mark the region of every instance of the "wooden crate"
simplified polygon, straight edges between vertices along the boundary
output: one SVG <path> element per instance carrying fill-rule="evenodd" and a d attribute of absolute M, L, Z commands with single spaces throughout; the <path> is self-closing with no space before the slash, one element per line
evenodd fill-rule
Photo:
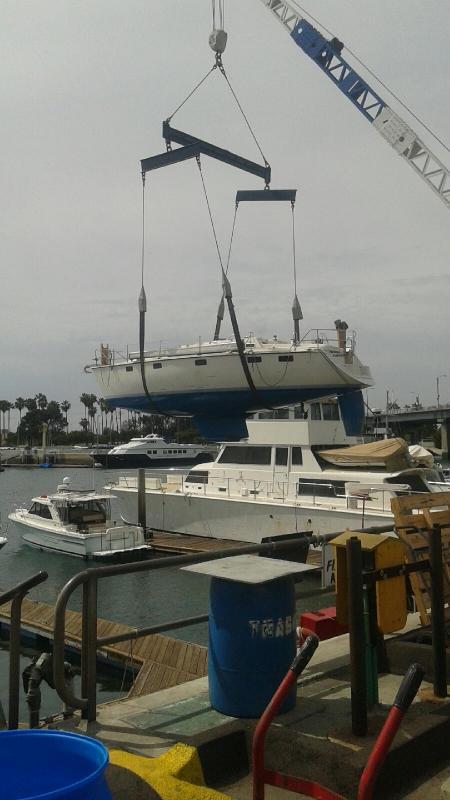
<path fill-rule="evenodd" d="M 433 525 L 439 525 L 441 529 L 443 560 L 443 577 L 446 620 L 450 620 L 450 491 L 394 497 L 391 501 L 391 506 L 395 520 L 395 527 L 397 534 L 406 546 L 406 563 L 415 563 L 429 559 L 430 540 L 433 535 Z M 431 621 L 430 615 L 431 603 L 430 595 L 431 585 L 430 572 L 410 573 L 411 585 L 422 624 L 427 626 Z"/>

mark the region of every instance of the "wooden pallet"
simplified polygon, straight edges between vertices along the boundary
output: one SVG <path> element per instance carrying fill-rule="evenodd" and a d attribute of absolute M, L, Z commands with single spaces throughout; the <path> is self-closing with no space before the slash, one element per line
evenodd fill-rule
<path fill-rule="evenodd" d="M 450 622 L 450 492 L 442 492 L 396 497 L 391 500 L 391 506 L 395 520 L 395 527 L 397 534 L 406 546 L 406 563 L 415 563 L 429 559 L 430 540 L 433 535 L 433 525 L 438 524 L 441 528 L 443 559 L 443 574 L 445 609 L 445 619 Z M 430 595 L 431 587 L 430 572 L 411 573 L 410 580 L 422 625 L 429 625 L 431 621 L 430 615 L 431 603 Z"/>

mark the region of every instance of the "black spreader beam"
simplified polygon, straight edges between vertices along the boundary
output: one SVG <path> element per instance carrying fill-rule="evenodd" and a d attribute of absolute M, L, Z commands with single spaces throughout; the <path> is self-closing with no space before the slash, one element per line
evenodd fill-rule
<path fill-rule="evenodd" d="M 200 149 L 195 145 L 191 145 L 166 152 L 141 160 L 141 167 L 142 173 L 144 173 L 192 158 L 200 155 Z"/>
<path fill-rule="evenodd" d="M 291 190 L 275 190 L 267 189 L 265 190 L 239 190 L 236 194 L 236 203 L 243 201 L 290 201 L 291 203 L 295 202 L 297 189 Z"/>
<path fill-rule="evenodd" d="M 163 124 L 163 136 L 167 143 L 176 143 L 185 146 L 194 146 L 198 148 L 199 152 L 207 156 L 211 157 L 264 179 L 265 183 L 269 185 L 271 178 L 271 169 L 269 165 L 261 165 L 244 158 L 227 150 L 218 147 L 212 144 L 181 131 L 172 128 L 166 120 Z M 173 151 L 174 154 L 179 151 Z"/>

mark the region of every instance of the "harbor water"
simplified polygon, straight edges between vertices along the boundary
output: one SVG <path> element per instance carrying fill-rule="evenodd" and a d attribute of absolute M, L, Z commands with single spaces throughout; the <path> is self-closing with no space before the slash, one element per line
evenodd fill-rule
<path fill-rule="evenodd" d="M 0 475 L 0 510 L 3 534 L 7 534 L 8 542 L 0 552 L 0 591 L 5 591 L 41 570 L 48 571 L 48 579 L 29 593 L 30 599 L 54 604 L 61 589 L 72 576 L 89 566 L 89 562 L 56 553 L 47 553 L 30 547 L 23 542 L 21 528 L 8 519 L 8 514 L 18 505 L 29 505 L 32 497 L 53 493 L 66 475 L 70 476 L 73 488 L 86 489 L 103 489 L 105 483 L 120 473 L 110 470 L 67 468 L 7 468 Z M 165 569 L 104 579 L 99 582 L 98 616 L 137 628 L 207 612 L 210 580 L 207 576 L 196 574 L 176 568 Z M 114 674 L 99 671 L 98 702 L 104 702 L 127 692 L 126 676 L 121 670 Z M 0 642 L 0 700 L 7 710 L 8 686 L 8 642 L 4 640 Z M 170 635 L 201 644 L 206 645 L 208 640 L 207 624 L 203 624 L 171 631 Z M 42 716 L 60 711 L 61 702 L 54 692 L 42 684 Z M 69 608 L 81 611 L 81 591 L 76 591 L 69 602 Z M 332 604 L 331 598 L 312 598 L 309 608 Z M 21 669 L 29 664 L 34 652 L 24 645 Z M 21 720 L 26 721 L 28 716 L 24 692 L 21 690 Z M 113 517 L 120 521 L 120 507 L 118 502 L 112 502 Z M 309 578 L 309 584 L 318 587 L 318 580 Z"/>

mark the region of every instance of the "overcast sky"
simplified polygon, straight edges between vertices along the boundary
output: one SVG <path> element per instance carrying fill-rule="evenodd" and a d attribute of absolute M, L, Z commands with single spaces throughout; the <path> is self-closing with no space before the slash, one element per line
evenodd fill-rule
<path fill-rule="evenodd" d="M 101 342 L 136 347 L 138 336 L 137 300 L 140 286 L 141 214 L 140 158 L 164 151 L 160 125 L 214 62 L 207 40 L 212 25 L 210 0 L 0 0 L 1 95 L 0 156 L 3 189 L 0 200 L 1 344 L 0 400 L 45 393 L 48 398 L 72 402 L 71 423 L 76 427 L 81 416 L 80 393 L 98 391 L 94 378 L 82 372 Z M 371 406 L 384 405 L 387 388 L 400 403 L 410 403 L 418 393 L 423 403 L 436 402 L 436 376 L 440 377 L 441 403 L 450 400 L 449 317 L 449 210 L 294 43 L 259 0 L 226 0 L 226 27 L 230 38 L 223 60 L 232 83 L 272 166 L 272 188 L 299 188 L 296 210 L 298 292 L 304 315 L 302 328 L 331 327 L 338 316 L 357 331 L 357 355 L 371 367 L 377 385 L 368 393 Z M 147 345 L 160 340 L 175 343 L 212 337 L 221 284 L 218 263 L 196 164 L 192 161 L 150 174 L 146 190 L 146 237 Z M 446 0 L 310 0 L 306 8 L 346 44 L 449 144 L 450 5 Z M 242 332 L 290 337 L 293 287 L 289 206 L 248 206 L 240 207 L 229 275 Z M 172 121 L 174 126 L 258 161 L 259 155 L 222 77 L 217 71 Z M 203 168 L 222 249 L 227 250 L 237 188 L 263 188 L 259 179 L 204 158 Z M 413 126 L 439 157 L 450 167 L 450 156 L 380 88 L 380 95 Z"/>

